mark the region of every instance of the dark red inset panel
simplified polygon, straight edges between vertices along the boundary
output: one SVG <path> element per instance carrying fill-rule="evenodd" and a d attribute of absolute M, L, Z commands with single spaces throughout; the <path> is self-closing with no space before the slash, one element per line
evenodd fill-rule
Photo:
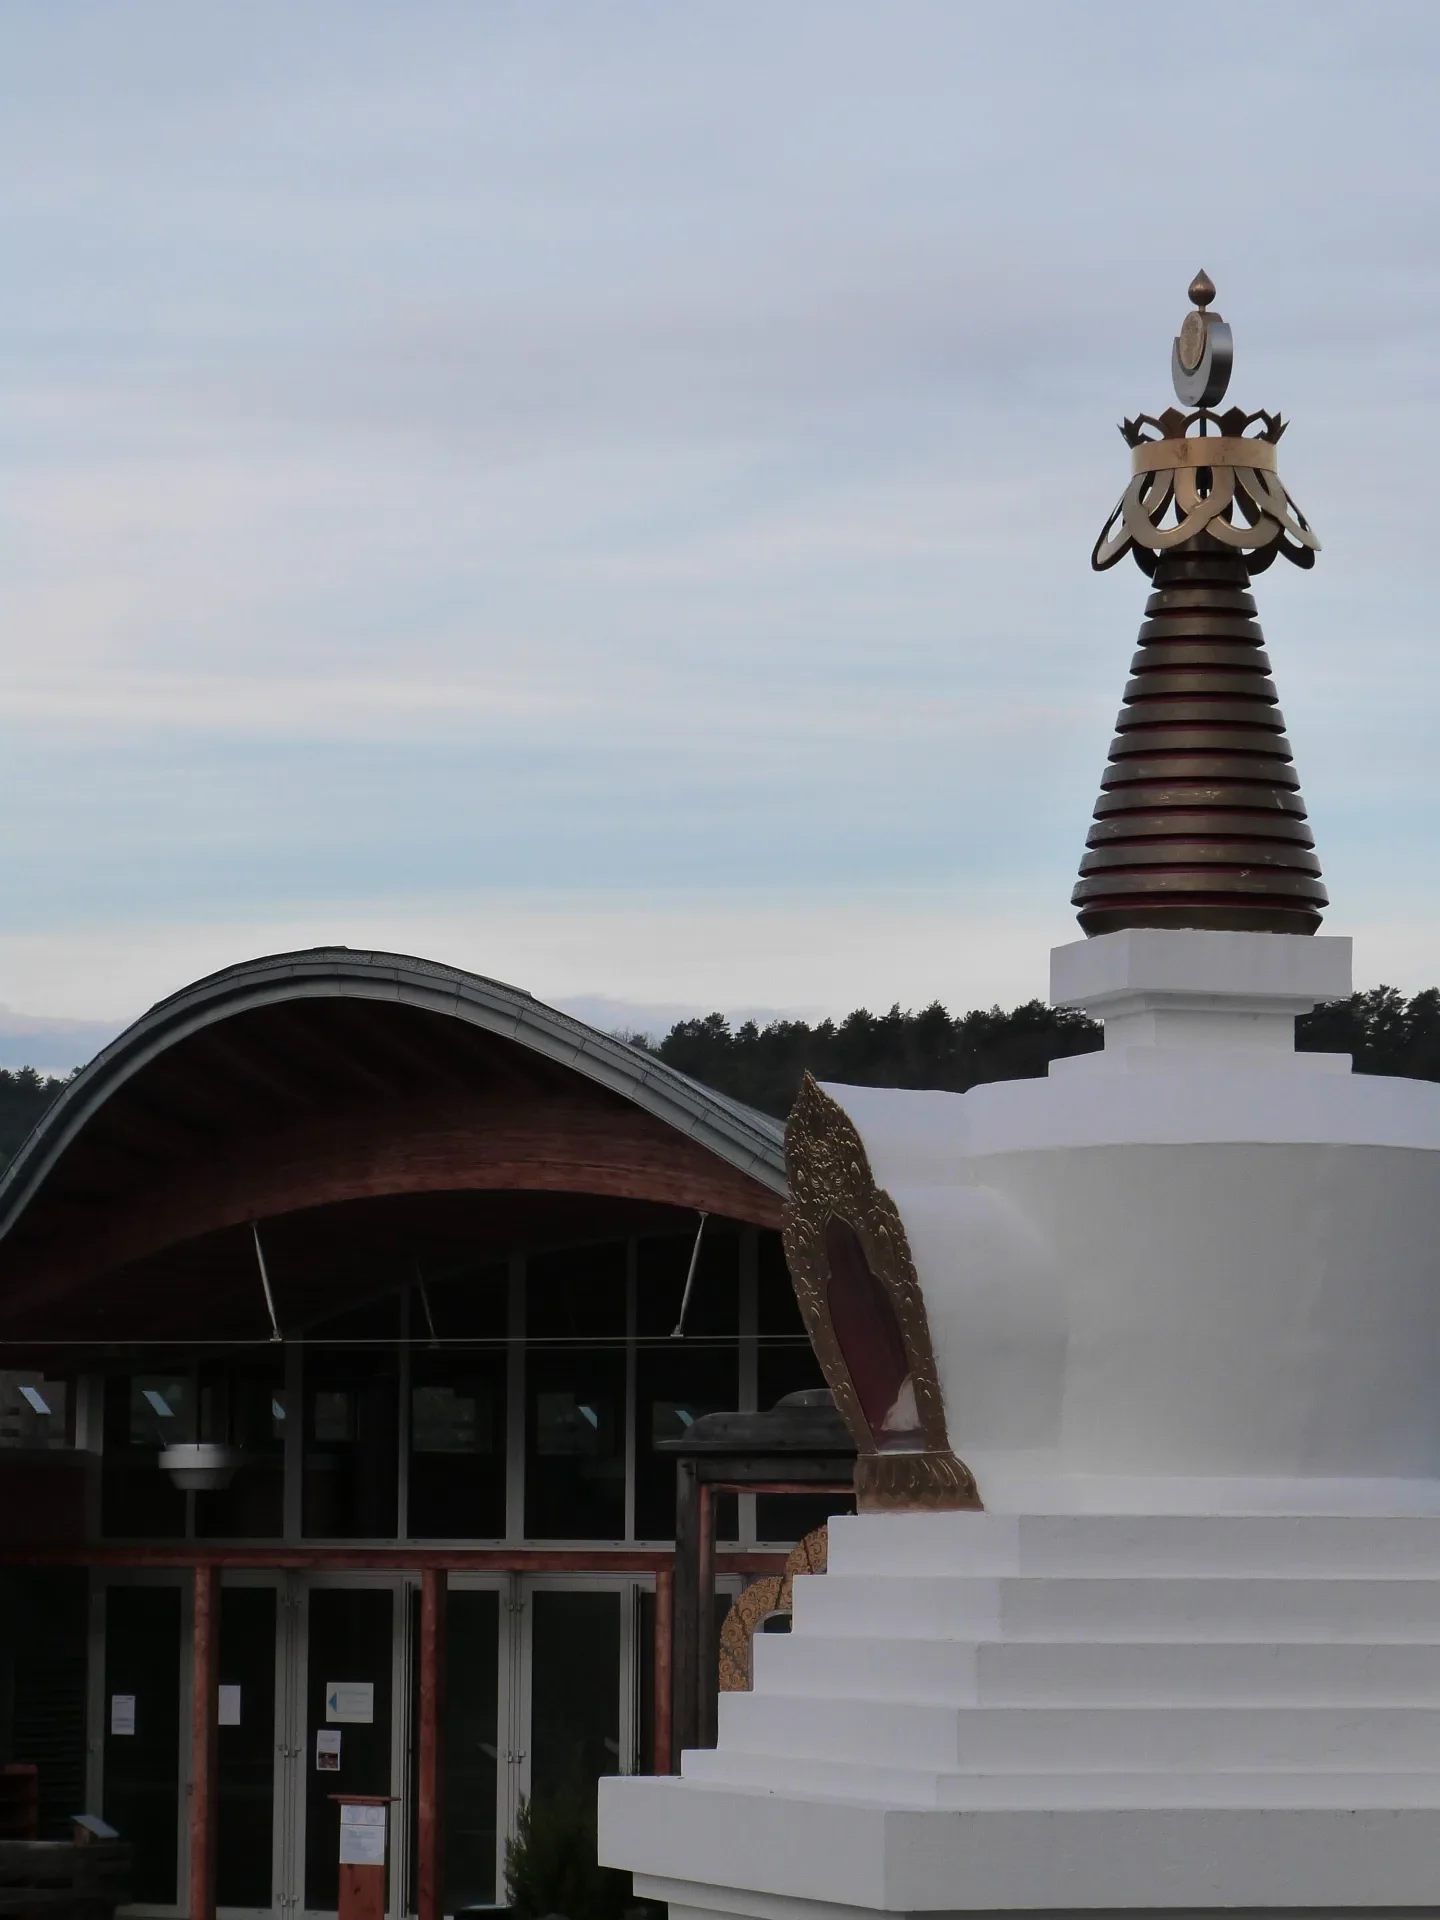
<path fill-rule="evenodd" d="M 919 1436 L 909 1378 L 910 1370 L 900 1325 L 890 1296 L 870 1266 L 858 1234 L 849 1223 L 832 1214 L 824 1233 L 829 1274 L 828 1305 L 834 1334 L 865 1417 L 879 1448 L 913 1446 Z"/>

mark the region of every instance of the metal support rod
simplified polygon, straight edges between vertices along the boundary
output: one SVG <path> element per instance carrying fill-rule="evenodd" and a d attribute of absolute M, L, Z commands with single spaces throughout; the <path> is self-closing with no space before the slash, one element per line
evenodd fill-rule
<path fill-rule="evenodd" d="M 218 1823 L 218 1664 L 220 1617 L 220 1573 L 213 1565 L 199 1565 L 194 1572 L 192 1636 L 192 1753 L 189 1822 L 189 1920 L 214 1920 Z"/>
<path fill-rule="evenodd" d="M 657 1774 L 674 1772 L 672 1752 L 673 1690 L 672 1634 L 673 1630 L 674 1574 L 668 1570 L 656 1573 L 654 1621 L 654 1766 Z"/>
<path fill-rule="evenodd" d="M 252 1220 L 252 1232 L 260 1278 L 271 1325 L 271 1342 L 280 1342 L 282 1338 L 277 1317 L 274 1299 L 258 1227 L 258 1222 Z"/>
<path fill-rule="evenodd" d="M 417 1859 L 417 1920 L 443 1920 L 445 1912 L 443 1768 L 446 1628 L 448 1585 L 446 1572 L 427 1566 L 421 1576 L 418 1727 Z"/>
<path fill-rule="evenodd" d="M 684 1322 L 690 1301 L 697 1270 L 702 1239 L 708 1214 L 702 1210 L 699 1215 L 699 1221 L 680 1307 L 679 1315 L 671 1337 L 676 1339 L 683 1338 Z"/>
<path fill-rule="evenodd" d="M 432 1348 L 438 1347 L 439 1343 L 428 1293 L 424 1280 L 417 1271 L 416 1283 L 429 1335 L 429 1343 Z"/>

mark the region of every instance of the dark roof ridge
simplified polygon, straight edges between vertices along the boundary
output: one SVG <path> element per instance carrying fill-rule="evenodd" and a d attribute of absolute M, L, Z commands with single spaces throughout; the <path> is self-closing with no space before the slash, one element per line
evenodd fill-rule
<path fill-rule="evenodd" d="M 111 1096 L 143 1066 L 184 1039 L 252 1007 L 332 997 L 393 1002 L 449 1015 L 501 1035 L 622 1096 L 776 1193 L 785 1193 L 782 1123 L 699 1083 L 654 1056 L 542 1002 L 523 989 L 443 963 L 377 950 L 321 947 L 256 957 L 203 977 L 154 1004 L 85 1066 L 47 1109 L 0 1178 L 0 1240 L 9 1232 L 64 1151 Z"/>

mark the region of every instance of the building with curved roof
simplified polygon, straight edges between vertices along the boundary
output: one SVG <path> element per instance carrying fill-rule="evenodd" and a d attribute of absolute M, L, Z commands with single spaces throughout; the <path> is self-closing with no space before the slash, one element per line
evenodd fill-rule
<path fill-rule="evenodd" d="M 153 1007 L 68 1083 L 0 1180 L 0 1607 L 13 1626 L 0 1732 L 13 1759 L 39 1756 L 48 1819 L 90 1805 L 135 1842 L 139 1908 L 162 1913 L 334 1908 L 336 1791 L 396 1794 L 389 1908 L 433 1915 L 495 1900 L 501 1847 L 522 1798 L 652 1763 L 666 1664 L 654 1657 L 674 1549 L 674 1465 L 657 1448 L 704 1412 L 758 1407 L 820 1379 L 786 1277 L 777 1228 L 785 1188 L 781 1125 L 504 983 L 408 956 L 327 948 L 249 960 L 198 981 Z M 749 1495 L 717 1506 L 722 1587 L 774 1564 L 815 1515 L 780 1496 Z M 214 1686 L 215 1725 L 185 1715 Z M 448 1620 L 449 1682 L 437 1688 Z"/>

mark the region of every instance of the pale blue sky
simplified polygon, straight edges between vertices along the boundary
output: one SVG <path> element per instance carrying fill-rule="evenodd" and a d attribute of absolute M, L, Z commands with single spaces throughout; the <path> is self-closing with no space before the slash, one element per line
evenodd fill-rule
<path fill-rule="evenodd" d="M 1440 10 L 1427 3 L 1164 9 L 1144 4 L 425 4 L 16 4 L 0 13 L 0 630 L 5 635 L 0 1000 L 27 1014 L 117 1021 L 202 971 L 278 945 L 381 942 L 512 978 L 549 998 L 735 1008 L 1012 1000 L 1043 990 L 1047 947 L 1075 932 L 1067 900 L 1144 596 L 1138 571 L 1091 576 L 1087 553 L 1127 471 L 1116 420 L 1167 403 L 1169 342 L 1202 264 L 1237 335 L 1234 399 L 1288 414 L 1283 473 L 1326 545 L 1313 575 L 1276 567 L 1260 582 L 1261 608 L 1333 902 L 1328 930 L 1355 933 L 1360 980 L 1440 981 L 1437 604 Z"/>

